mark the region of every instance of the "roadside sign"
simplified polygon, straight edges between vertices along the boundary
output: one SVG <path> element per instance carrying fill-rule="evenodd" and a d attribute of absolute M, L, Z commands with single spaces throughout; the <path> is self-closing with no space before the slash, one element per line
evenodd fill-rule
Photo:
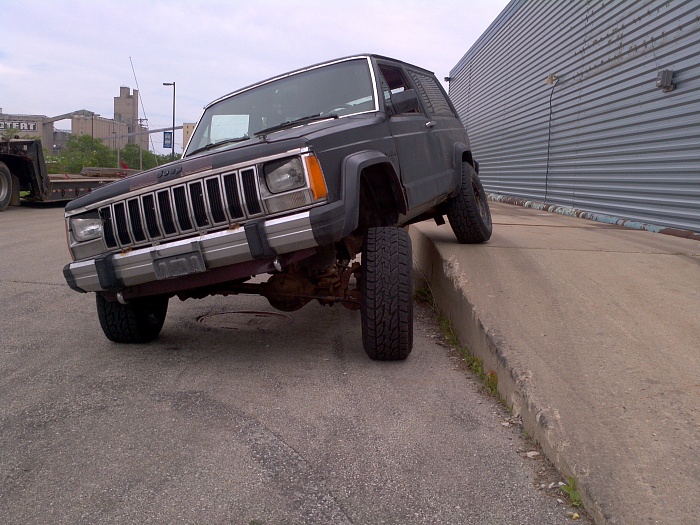
<path fill-rule="evenodd" d="M 167 132 L 163 132 L 163 149 L 171 149 L 172 147 L 172 142 L 173 136 L 172 138 L 173 133 L 170 131 L 165 131 Z"/>

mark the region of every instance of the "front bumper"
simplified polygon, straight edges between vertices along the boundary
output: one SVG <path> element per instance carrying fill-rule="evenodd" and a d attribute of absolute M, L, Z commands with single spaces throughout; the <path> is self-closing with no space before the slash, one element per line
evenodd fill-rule
<path fill-rule="evenodd" d="M 64 267 L 64 276 L 71 289 L 82 292 L 116 292 L 128 288 L 151 283 L 150 289 L 158 290 L 157 282 L 164 283 L 193 274 L 206 273 L 216 269 L 240 264 L 245 267 L 244 273 L 250 272 L 251 266 L 242 264 L 257 260 L 270 260 L 279 255 L 310 249 L 335 238 L 342 223 L 337 213 L 317 213 L 322 210 L 308 210 L 303 212 L 279 218 L 250 222 L 240 227 L 188 238 L 150 247 L 117 253 L 108 254 L 92 259 L 70 263 Z M 221 281 L 244 277 L 234 272 L 218 272 Z M 172 291 L 172 286 L 163 286 L 162 289 Z"/>

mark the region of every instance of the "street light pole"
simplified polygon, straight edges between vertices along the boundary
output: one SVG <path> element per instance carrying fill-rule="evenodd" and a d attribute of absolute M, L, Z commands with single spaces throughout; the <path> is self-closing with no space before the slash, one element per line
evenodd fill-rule
<path fill-rule="evenodd" d="M 172 126 L 171 147 L 172 145 L 171 161 L 174 161 L 175 151 L 175 144 L 174 140 L 175 128 L 175 106 L 176 82 L 170 83 L 163 83 L 164 86 L 173 86 L 173 97 Z"/>
<path fill-rule="evenodd" d="M 91 114 L 91 141 L 93 156 L 95 152 L 94 139 L 94 118 L 96 114 L 93 111 Z"/>

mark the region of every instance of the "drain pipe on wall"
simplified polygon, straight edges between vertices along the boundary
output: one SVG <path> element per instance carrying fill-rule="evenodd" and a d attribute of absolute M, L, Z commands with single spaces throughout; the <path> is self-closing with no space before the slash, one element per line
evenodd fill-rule
<path fill-rule="evenodd" d="M 550 74 L 546 79 L 545 83 L 552 86 L 549 98 L 549 111 L 548 126 L 547 149 L 546 163 L 545 184 L 544 202 L 546 203 L 548 194 L 548 180 L 550 165 L 550 155 L 551 137 L 553 114 L 553 95 L 556 87 L 559 81 L 559 77 L 554 74 Z"/>

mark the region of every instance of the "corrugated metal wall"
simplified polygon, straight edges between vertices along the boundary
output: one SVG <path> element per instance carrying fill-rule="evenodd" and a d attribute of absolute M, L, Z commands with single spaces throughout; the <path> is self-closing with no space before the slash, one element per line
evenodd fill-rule
<path fill-rule="evenodd" d="M 482 181 L 488 191 L 671 227 L 700 231 L 700 0 L 513 0 L 450 73 L 450 95 L 469 133 L 475 156 L 480 163 Z M 673 70 L 674 91 L 666 92 L 656 87 L 657 73 L 666 69 Z M 545 82 L 553 74 L 551 85 Z"/>

